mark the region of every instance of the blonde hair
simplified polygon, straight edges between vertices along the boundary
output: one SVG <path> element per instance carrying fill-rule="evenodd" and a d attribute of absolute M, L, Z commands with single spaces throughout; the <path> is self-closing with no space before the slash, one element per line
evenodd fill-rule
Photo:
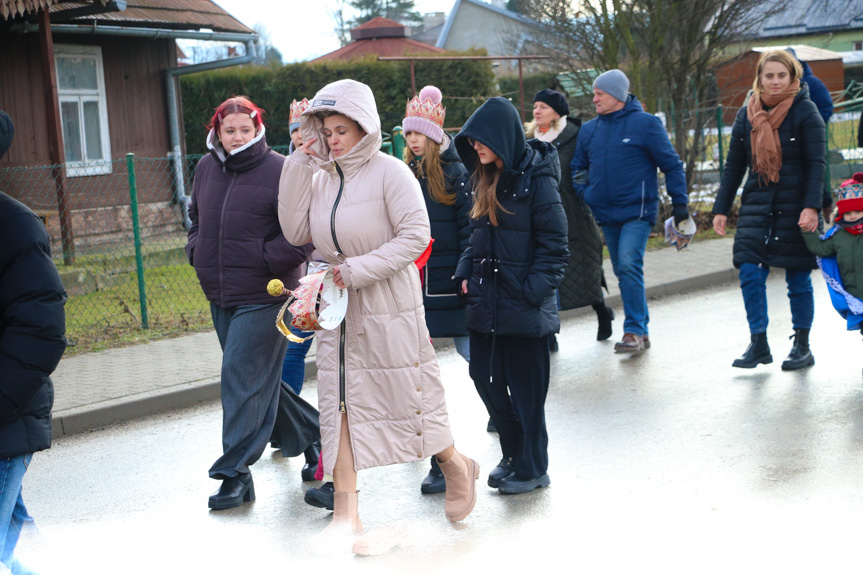
<path fill-rule="evenodd" d="M 440 144 L 426 136 L 422 157 L 418 158 L 410 148 L 406 146 L 403 155 L 404 161 L 410 166 L 411 162 L 416 160 L 416 168 L 411 168 L 416 178 L 426 177 L 428 183 L 429 196 L 436 202 L 445 205 L 451 205 L 455 203 L 455 193 L 451 193 L 446 190 L 443 168 L 440 156 Z"/>
<path fill-rule="evenodd" d="M 474 203 L 470 212 L 470 217 L 477 220 L 487 215 L 492 226 L 499 225 L 498 212 L 511 213 L 504 209 L 497 198 L 497 186 L 501 171 L 494 163 L 482 164 L 477 160 L 477 166 L 470 179 L 474 197 Z"/>
<path fill-rule="evenodd" d="M 803 72 L 800 62 L 786 50 L 771 50 L 763 53 L 758 62 L 756 69 L 756 75 L 753 84 L 753 93 L 759 97 L 764 91 L 764 87 L 761 83 L 761 77 L 764 66 L 767 62 L 777 62 L 783 64 L 789 72 L 791 76 L 791 83 L 802 78 Z"/>
<path fill-rule="evenodd" d="M 524 124 L 524 127 L 527 138 L 534 138 L 537 130 L 537 125 L 535 120 L 531 120 L 531 121 Z M 551 121 L 549 128 L 551 130 L 557 130 L 561 121 L 562 116 Z"/>

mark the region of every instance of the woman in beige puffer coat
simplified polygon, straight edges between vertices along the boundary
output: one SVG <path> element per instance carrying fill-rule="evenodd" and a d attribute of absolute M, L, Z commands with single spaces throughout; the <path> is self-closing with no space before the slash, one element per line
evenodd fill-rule
<path fill-rule="evenodd" d="M 380 152 L 382 137 L 374 97 L 369 87 L 353 80 L 340 80 L 321 89 L 300 119 L 304 145 L 285 160 L 280 184 L 279 217 L 286 239 L 295 246 L 311 242 L 334 268 L 334 280 L 349 290 L 347 317 L 337 330 L 318 332 L 318 389 L 324 472 L 333 474 L 336 494 L 333 523 L 348 523 L 358 532 L 363 530 L 356 513 L 356 470 L 418 460 L 436 454 L 447 481 L 446 513 L 451 522 L 463 519 L 473 509 L 478 465 L 454 450 L 440 373 L 426 325 L 418 272 L 414 263 L 430 242 L 429 221 L 419 185 L 404 162 Z"/>

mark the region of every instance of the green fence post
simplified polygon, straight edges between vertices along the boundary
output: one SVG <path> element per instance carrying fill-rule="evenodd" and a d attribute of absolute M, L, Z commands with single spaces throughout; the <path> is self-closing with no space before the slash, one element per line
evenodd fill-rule
<path fill-rule="evenodd" d="M 148 320 L 147 301 L 141 242 L 140 226 L 138 208 L 137 192 L 133 153 L 126 154 L 131 207 L 131 214 L 133 226 L 136 266 L 141 316 L 141 324 L 143 329 L 149 329 Z"/>
<path fill-rule="evenodd" d="M 722 107 L 720 103 L 717 108 L 717 124 L 718 146 L 719 161 L 718 166 L 720 181 L 721 181 L 723 173 L 724 162 L 723 135 L 722 131 L 724 126 L 723 119 Z"/>
<path fill-rule="evenodd" d="M 403 159 L 406 142 L 403 134 L 403 130 L 401 126 L 395 126 L 392 131 L 393 151 L 393 155 L 399 159 Z"/>

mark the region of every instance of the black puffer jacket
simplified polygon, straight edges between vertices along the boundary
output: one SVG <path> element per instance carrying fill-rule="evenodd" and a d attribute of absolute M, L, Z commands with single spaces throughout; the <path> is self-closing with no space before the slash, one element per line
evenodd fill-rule
<path fill-rule="evenodd" d="M 602 241 L 598 228 L 592 214 L 584 201 L 574 192 L 571 171 L 571 165 L 582 120 L 567 117 L 566 127 L 553 142 L 558 151 L 561 170 L 560 192 L 562 204 L 567 218 L 570 259 L 564 271 L 564 278 L 559 289 L 561 309 L 565 310 L 577 308 L 602 302 L 602 288 L 605 284 L 602 266 Z"/>
<path fill-rule="evenodd" d="M 822 190 L 825 170 L 826 134 L 824 123 L 814 103 L 809 99 L 807 86 L 803 84 L 778 132 L 782 150 L 782 166 L 779 173 L 779 181 L 765 186 L 759 183 L 759 173 L 751 172 L 743 188 L 735 238 L 733 261 L 737 268 L 743 263 L 761 264 L 773 267 L 797 269 L 815 269 L 815 258 L 806 247 L 798 225 L 800 214 L 805 207 L 819 210 L 819 223 L 821 218 Z M 727 215 L 746 171 L 751 165 L 751 126 L 744 106 L 738 113 L 734 125 L 724 172 L 713 210 L 714 214 Z"/>
<path fill-rule="evenodd" d="M 48 236 L 42 221 L 22 203 L 0 192 L 0 458 L 7 458 L 46 449 L 51 446 L 54 391 L 50 375 L 57 366 L 66 346 L 64 305 L 66 294 L 57 270 L 52 261 Z"/>
<path fill-rule="evenodd" d="M 429 216 L 431 236 L 434 240 L 432 252 L 424 271 L 423 284 L 423 302 L 426 312 L 426 322 L 431 337 L 455 337 L 468 335 L 465 323 L 465 300 L 458 296 L 455 271 L 461 255 L 467 247 L 470 233 L 469 224 L 469 214 L 471 203 L 466 170 L 459 157 L 451 140 L 446 136 L 448 146 L 441 153 L 446 190 L 455 194 L 455 201 L 451 206 L 434 201 L 429 193 L 427 177 L 418 177 Z M 417 175 L 417 163 L 414 159 L 409 165 Z"/>
<path fill-rule="evenodd" d="M 271 304 L 286 300 L 288 296 L 272 297 L 266 291 L 268 282 L 275 278 L 281 279 L 289 290 L 296 287 L 304 269 L 303 265 L 312 249 L 311 243 L 298 248 L 289 244 L 282 233 L 278 218 L 278 187 L 285 157 L 268 148 L 263 127 L 261 133 L 238 152 L 228 155 L 211 130 L 208 140 L 209 153 L 198 162 L 189 212 L 192 224 L 189 230 L 186 250 L 190 263 L 194 266 L 203 291 L 208 300 L 220 307 L 227 308 L 240 305 Z"/>
<path fill-rule="evenodd" d="M 504 167 L 497 188 L 497 197 L 502 206 L 498 226 L 492 226 L 488 218 L 472 219 L 470 245 L 461 257 L 456 276 L 469 279 L 468 287 L 467 328 L 473 332 L 526 337 L 543 337 L 560 330 L 554 291 L 560 284 L 569 255 L 567 247 L 567 222 L 558 191 L 560 167 L 555 146 L 534 139 L 526 142 L 518 114 L 507 100 L 497 97 L 488 100 L 470 117 L 456 138 L 456 148 L 470 174 L 478 167 L 478 156 L 467 139 L 474 139 L 489 147 L 503 162 Z"/>

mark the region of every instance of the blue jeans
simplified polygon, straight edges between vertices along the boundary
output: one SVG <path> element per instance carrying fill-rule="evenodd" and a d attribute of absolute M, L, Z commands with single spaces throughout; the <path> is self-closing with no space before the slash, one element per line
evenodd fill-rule
<path fill-rule="evenodd" d="M 211 303 L 211 315 L 223 352 L 221 375 L 221 396 L 223 415 L 222 436 L 223 454 L 208 471 L 211 478 L 224 479 L 249 472 L 249 466 L 259 459 L 270 439 L 275 421 L 280 390 L 280 376 L 288 342 L 273 325 L 281 304 L 247 305 L 230 308 L 222 308 Z"/>
<path fill-rule="evenodd" d="M 287 350 L 283 360 L 282 373 L 282 380 L 290 386 L 298 396 L 303 388 L 305 369 L 305 360 L 314 338 L 310 338 L 302 343 L 288 342 Z M 311 332 L 302 331 L 292 326 L 289 326 L 291 333 L 300 338 L 307 337 L 315 333 Z"/>
<path fill-rule="evenodd" d="M 644 255 L 652 224 L 642 220 L 631 220 L 621 225 L 603 225 L 602 230 L 609 252 L 613 270 L 618 280 L 625 315 L 624 332 L 639 335 L 648 335 L 649 314 L 647 304 L 643 271 Z"/>
<path fill-rule="evenodd" d="M 739 273 L 739 279 L 751 334 L 757 334 L 766 332 L 768 324 L 766 281 L 770 271 L 769 267 L 751 263 L 741 263 Z M 809 269 L 786 269 L 786 281 L 794 329 L 810 329 L 812 325 L 814 316 L 814 298 Z"/>
<path fill-rule="evenodd" d="M 459 336 L 457 337 L 453 337 L 453 341 L 456 349 L 460 356 L 468 362 L 470 361 L 470 336 Z"/>
<path fill-rule="evenodd" d="M 32 458 L 32 454 L 25 454 L 9 458 L 0 459 L 0 561 L 13 573 L 17 572 L 17 563 L 14 559 L 14 552 L 23 524 L 27 521 L 32 521 L 26 510 L 22 497 L 22 486 L 23 478 Z"/>

